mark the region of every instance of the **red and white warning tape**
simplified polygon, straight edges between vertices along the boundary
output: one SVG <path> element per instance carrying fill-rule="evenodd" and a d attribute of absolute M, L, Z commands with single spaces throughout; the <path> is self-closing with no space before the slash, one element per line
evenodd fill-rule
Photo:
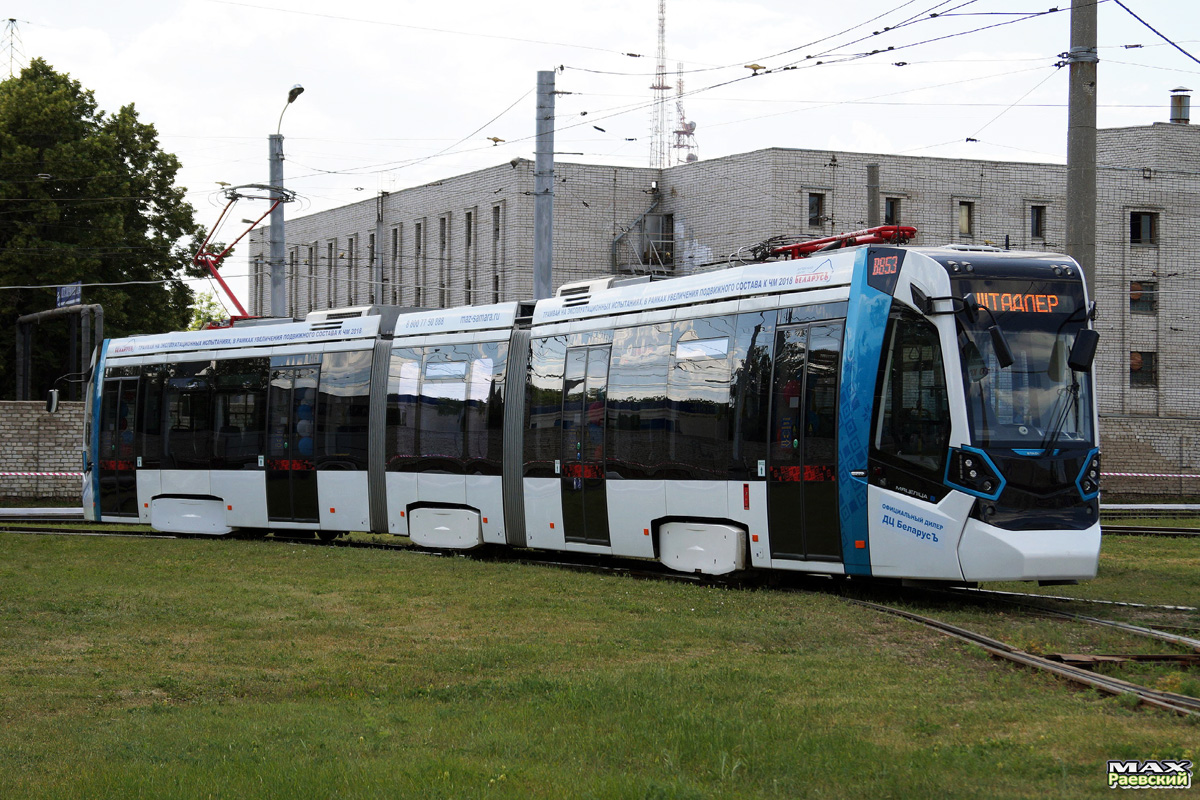
<path fill-rule="evenodd" d="M 1149 473 L 1118 473 L 1104 472 L 1101 477 L 1127 477 L 1150 478 L 1200 478 L 1200 474 L 1171 474 Z"/>
<path fill-rule="evenodd" d="M 0 477 L 8 477 L 12 476 L 23 477 L 40 477 L 44 476 L 63 477 L 80 477 L 84 474 L 81 472 L 18 472 L 0 471 Z"/>

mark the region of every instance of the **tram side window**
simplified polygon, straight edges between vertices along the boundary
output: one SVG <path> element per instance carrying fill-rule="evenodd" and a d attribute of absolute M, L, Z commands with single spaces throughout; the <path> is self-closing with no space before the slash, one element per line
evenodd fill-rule
<path fill-rule="evenodd" d="M 416 456 L 416 431 L 420 394 L 420 370 L 423 350 L 403 348 L 392 351 L 389 367 L 386 444 L 388 471 L 407 471 L 415 468 Z"/>
<path fill-rule="evenodd" d="M 508 343 L 495 342 L 471 345 L 469 378 L 467 396 L 467 421 L 465 457 L 465 467 L 468 474 L 501 475 L 503 435 L 504 376 L 508 350 Z"/>
<path fill-rule="evenodd" d="M 416 450 L 420 460 L 420 470 L 462 473 L 462 456 L 466 421 L 466 400 L 470 363 L 468 354 L 453 346 L 426 347 L 421 373 L 420 400 L 418 413 Z"/>
<path fill-rule="evenodd" d="M 734 317 L 716 317 L 676 322 L 672 330 L 673 348 L 668 384 L 668 405 L 670 417 L 669 472 L 665 477 L 680 479 L 725 479 L 731 462 L 733 409 L 732 396 L 731 343 L 735 330 Z"/>
<path fill-rule="evenodd" d="M 263 454 L 266 422 L 267 382 L 270 360 L 266 358 L 216 360 L 213 366 L 212 429 L 214 433 L 212 469 L 241 469 L 258 468 L 257 457 Z"/>
<path fill-rule="evenodd" d="M 164 404 L 166 416 L 166 441 L 163 467 L 167 469 L 208 469 L 213 455 L 213 437 L 211 408 L 211 379 L 212 361 L 175 363 L 167 366 L 164 378 Z"/>
<path fill-rule="evenodd" d="M 141 467 L 149 469 L 161 469 L 164 452 L 164 429 L 163 384 L 166 365 L 147 365 L 142 367 L 139 386 L 140 396 L 138 406 L 137 432 L 138 436 L 138 456 L 142 458 Z"/>
<path fill-rule="evenodd" d="M 567 340 L 564 335 L 533 340 L 526 405 L 526 429 L 524 461 L 524 477 L 559 478 L 555 470 L 555 461 L 559 458 L 562 417 L 562 392 Z"/>
<path fill-rule="evenodd" d="M 370 350 L 327 353 L 323 355 L 319 382 L 314 453 L 317 470 L 367 470 L 369 396 L 372 354 Z"/>
<path fill-rule="evenodd" d="M 873 447 L 877 455 L 940 481 L 944 470 L 950 433 L 950 417 L 941 348 L 936 328 L 926 320 L 902 309 L 893 313 L 889 320 L 881 362 L 874 428 Z"/>
<path fill-rule="evenodd" d="M 743 480 L 758 476 L 758 463 L 768 458 L 770 434 L 771 354 L 775 335 L 777 311 L 743 313 L 738 316 L 732 364 L 733 396 L 735 406 L 740 417 L 729 434 L 732 447 L 729 478 L 733 480 Z"/>
<path fill-rule="evenodd" d="M 508 348 L 507 343 L 483 343 L 394 350 L 391 357 L 388 386 L 387 467 L 390 471 L 438 470 L 455 473 L 500 475 L 503 445 L 504 374 Z"/>
<path fill-rule="evenodd" d="M 667 385 L 671 340 L 671 326 L 668 322 L 615 330 L 613 338 L 607 388 L 607 442 L 608 468 L 611 473 L 622 478 L 656 478 L 667 462 L 669 414 L 667 403 Z"/>

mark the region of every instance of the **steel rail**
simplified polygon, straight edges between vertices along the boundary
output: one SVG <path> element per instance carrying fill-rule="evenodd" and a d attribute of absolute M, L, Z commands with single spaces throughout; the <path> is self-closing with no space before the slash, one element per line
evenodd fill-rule
<path fill-rule="evenodd" d="M 943 634 L 980 647 L 993 656 L 1050 673 L 1078 684 L 1085 685 L 1108 694 L 1135 696 L 1140 703 L 1184 716 L 1200 718 L 1200 699 L 1153 689 L 1067 665 L 1036 656 L 989 637 L 951 624 L 893 607 L 854 598 L 845 597 L 848 602 L 883 613 L 894 615 L 925 626 Z"/>
<path fill-rule="evenodd" d="M 1101 525 L 1102 534 L 1107 535 L 1148 536 L 1179 537 L 1200 537 L 1200 529 L 1192 527 L 1146 526 L 1122 525 L 1109 525 Z"/>
<path fill-rule="evenodd" d="M 962 587 L 955 590 L 960 593 L 967 593 L 1001 597 L 1016 597 L 1042 600 L 1065 601 L 1093 604 L 1112 605 L 1124 607 L 1157 610 L 1180 611 L 1198 611 L 1200 608 L 1192 606 L 1182 606 L 1147 604 L 1132 602 L 1057 595 L 1048 595 Z"/>

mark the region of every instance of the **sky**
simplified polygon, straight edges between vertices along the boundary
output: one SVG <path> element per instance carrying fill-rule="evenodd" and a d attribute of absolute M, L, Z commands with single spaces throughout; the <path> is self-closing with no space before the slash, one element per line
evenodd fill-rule
<path fill-rule="evenodd" d="M 3 0 L 0 18 L 8 20 L 0 51 L 0 68 L 16 72 L 36 56 L 93 90 L 100 108 L 111 112 L 132 102 L 142 121 L 156 126 L 161 147 L 182 161 L 179 177 L 202 225 L 212 226 L 225 203 L 220 184 L 268 183 L 268 135 L 279 129 L 285 138 L 285 185 L 298 195 L 285 211 L 290 219 L 534 154 L 536 72 L 556 69 L 555 150 L 559 161 L 650 167 L 659 26 L 659 0 L 450 0 L 444 3 L 403 0 Z M 1068 69 L 1058 66 L 1070 45 L 1070 0 L 860 0 L 842 3 L 783 0 L 665 0 L 666 113 L 674 128 L 681 115 L 695 123 L 696 154 L 703 160 L 770 147 L 1065 163 Z M 1200 119 L 1200 17 L 1193 0 L 1098 0 L 1098 126 L 1104 128 L 1166 122 L 1171 88 L 1197 88 L 1197 125 Z M 242 201 L 222 234 L 227 242 L 267 209 L 263 202 Z M 244 300 L 246 261 L 231 257 L 223 271 Z M 288 90 L 299 82 L 306 91 L 288 107 Z"/>

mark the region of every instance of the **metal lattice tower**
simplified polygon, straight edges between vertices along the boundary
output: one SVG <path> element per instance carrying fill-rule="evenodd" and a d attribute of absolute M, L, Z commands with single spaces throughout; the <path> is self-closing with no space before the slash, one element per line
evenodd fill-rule
<path fill-rule="evenodd" d="M 657 59 L 655 81 L 651 88 L 655 94 L 652 116 L 652 140 L 651 167 L 661 169 L 670 165 L 668 141 L 670 121 L 667 112 L 668 94 L 672 87 L 667 83 L 666 74 L 665 29 L 665 0 L 659 0 Z"/>
<path fill-rule="evenodd" d="M 6 22 L 3 49 L 7 50 L 8 58 L 9 78 L 13 77 L 14 73 L 14 65 L 19 66 L 18 58 L 24 58 L 24 53 L 19 50 L 21 42 L 18 26 L 18 20 L 14 18 L 8 18 Z"/>
<path fill-rule="evenodd" d="M 676 105 L 678 120 L 674 134 L 675 164 L 691 163 L 698 160 L 698 148 L 695 137 L 696 122 L 687 120 L 682 100 L 684 92 L 683 69 L 683 62 L 678 62 Z"/>

